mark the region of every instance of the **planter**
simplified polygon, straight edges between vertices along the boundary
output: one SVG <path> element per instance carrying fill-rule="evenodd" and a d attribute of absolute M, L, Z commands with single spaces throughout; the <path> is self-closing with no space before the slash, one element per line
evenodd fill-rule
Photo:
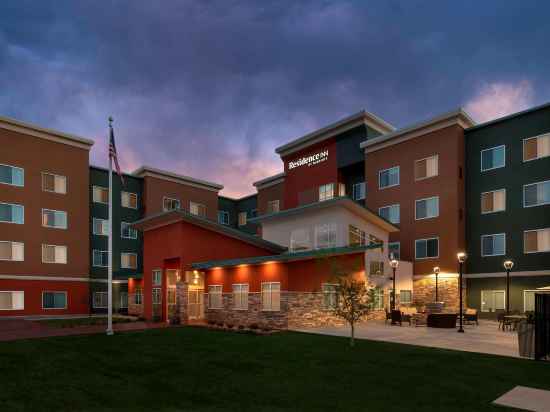
<path fill-rule="evenodd" d="M 517 331 L 518 333 L 518 338 L 519 356 L 534 359 L 535 351 L 535 324 L 529 324 L 525 321 L 521 321 L 518 325 Z"/>

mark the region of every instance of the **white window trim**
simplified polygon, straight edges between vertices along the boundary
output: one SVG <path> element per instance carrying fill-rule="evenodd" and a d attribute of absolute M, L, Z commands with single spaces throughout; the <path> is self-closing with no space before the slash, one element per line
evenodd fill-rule
<path fill-rule="evenodd" d="M 67 193 L 68 183 L 68 179 L 67 177 L 63 175 L 59 175 L 51 172 L 41 172 L 41 176 L 42 182 L 41 180 L 42 186 L 42 191 L 50 193 L 53 193 L 62 195 L 66 195 Z M 43 176 L 45 175 L 49 175 L 54 176 L 54 180 L 57 177 L 63 178 L 65 181 L 65 191 L 63 192 L 57 192 L 54 190 L 49 190 L 44 187 L 44 183 Z"/>
<path fill-rule="evenodd" d="M 248 212 L 244 211 L 238 213 L 238 226 L 246 226 L 248 222 Z M 244 223 L 242 223 L 240 217 L 241 215 L 245 216 L 244 221 Z"/>
<path fill-rule="evenodd" d="M 390 208 L 397 206 L 397 207 L 399 211 L 399 220 L 396 222 L 391 222 L 391 221 L 388 217 L 388 221 L 393 224 L 400 224 L 400 219 L 401 215 L 400 210 L 400 205 L 399 203 L 397 204 L 386 205 L 378 208 L 378 214 L 381 218 L 382 217 L 380 213 L 381 209 Z"/>
<path fill-rule="evenodd" d="M 43 227 L 48 228 L 62 230 L 67 230 L 68 228 L 68 212 L 66 211 L 56 210 L 52 209 L 42 208 L 41 218 Z M 44 213 L 45 211 L 54 212 L 64 213 L 65 215 L 65 225 L 64 227 L 56 226 L 52 226 L 44 224 L 44 218 L 43 220 Z"/>
<path fill-rule="evenodd" d="M 333 183 L 327 183 L 319 186 L 318 191 L 318 198 L 319 202 L 321 202 L 331 200 L 335 198 L 335 184 Z M 321 199 L 321 192 L 323 192 L 325 198 Z M 326 189 L 330 187 L 331 188 L 330 192 Z M 320 190 L 323 189 L 323 191 Z"/>
<path fill-rule="evenodd" d="M 163 301 L 163 297 L 162 288 L 157 287 L 153 287 L 151 291 L 152 305 L 161 305 Z M 154 297 L 156 291 L 158 291 L 158 296 L 160 297 L 159 302 L 154 302 L 153 295 Z"/>
<path fill-rule="evenodd" d="M 43 290 L 41 294 L 41 305 L 43 310 L 66 310 L 68 307 L 68 296 L 67 291 L 61 291 L 47 290 Z M 65 296 L 65 304 L 64 308 L 48 308 L 44 307 L 44 294 L 46 293 L 63 293 Z"/>
<path fill-rule="evenodd" d="M 550 133 L 543 133 L 543 134 L 531 137 L 525 138 L 523 139 L 522 146 L 522 159 L 523 163 L 529 162 L 542 159 L 548 157 L 550 157 L 550 155 L 547 155 L 538 157 L 531 159 L 525 160 L 525 142 L 532 139 L 537 139 L 543 137 L 549 136 L 550 134 Z"/>
<path fill-rule="evenodd" d="M 221 297 L 220 307 L 213 307 L 212 308 L 211 303 L 209 296 L 207 301 L 208 305 L 208 309 L 211 310 L 222 310 L 223 308 L 223 285 L 221 284 L 210 284 L 212 285 L 208 285 L 208 296 L 216 294 L 219 294 Z M 220 293 L 211 293 L 210 290 L 211 287 L 220 287 Z"/>
<path fill-rule="evenodd" d="M 439 258 L 440 246 L 439 241 L 439 237 L 429 237 L 431 238 L 427 238 L 415 239 L 414 244 L 415 260 L 420 260 L 437 259 Z M 424 257 L 422 258 L 417 257 L 417 250 L 416 246 L 417 242 L 422 241 L 434 240 L 435 239 L 437 240 L 438 248 L 438 252 L 437 256 Z"/>
<path fill-rule="evenodd" d="M 10 183 L 0 182 L 0 184 L 17 187 L 24 187 L 25 177 L 25 172 L 24 168 L 19 167 L 6 164 L 0 164 L 0 166 L 3 166 L 21 170 L 23 178 L 23 184 L 21 185 Z"/>
<path fill-rule="evenodd" d="M 434 156 L 437 160 L 437 166 L 438 172 L 436 175 L 424 177 L 422 178 L 416 178 L 416 174 L 415 177 L 415 181 L 420 181 L 432 178 L 438 177 L 439 175 L 439 155 L 437 154 L 433 154 L 435 155 L 431 155 L 424 158 L 415 160 L 415 165 L 416 167 L 416 163 L 433 158 Z M 416 168 L 415 166 L 415 170 L 416 172 Z"/>
<path fill-rule="evenodd" d="M 329 249 L 337 247 L 338 243 L 338 224 L 331 222 L 329 223 L 324 223 L 316 225 L 314 229 L 314 249 Z M 333 246 L 330 242 L 330 235 L 328 245 L 329 246 L 319 247 L 318 236 L 320 229 L 326 227 L 324 226 L 328 226 L 329 235 L 334 227 L 335 240 Z M 268 283 L 281 283 L 279 282 L 265 282 Z"/>
<path fill-rule="evenodd" d="M 503 256 L 507 255 L 506 254 L 506 233 L 497 233 L 493 234 L 489 234 L 481 235 L 481 256 L 484 257 Z M 500 236 L 500 235 L 504 235 L 504 250 L 502 254 L 491 254 L 487 255 L 483 253 L 483 239 L 487 237 Z"/>
<path fill-rule="evenodd" d="M 526 293 L 533 293 L 546 294 L 550 293 L 548 290 L 534 289 L 524 289 L 523 292 L 523 308 L 525 313 L 526 311 L 526 298 L 525 300 Z"/>
<path fill-rule="evenodd" d="M 176 210 L 181 209 L 181 200 L 176 198 L 166 197 L 168 196 L 163 196 L 162 204 L 162 208 L 164 212 Z M 165 202 L 166 200 L 175 201 L 179 204 L 178 208 L 174 209 L 166 209 L 165 206 Z"/>
<path fill-rule="evenodd" d="M 43 244 L 42 245 L 42 254 L 41 259 L 42 257 L 42 263 L 47 264 L 68 264 L 68 247 L 65 245 L 64 245 Z M 64 247 L 66 252 L 66 262 L 55 262 L 57 261 L 52 262 L 48 262 L 44 260 L 44 246 L 49 247 L 56 247 L 54 248 L 60 247 Z"/>
<path fill-rule="evenodd" d="M 22 293 L 23 295 L 23 307 L 21 308 L 1 309 L 0 307 L 0 312 L 3 311 L 17 311 L 24 310 L 25 308 L 25 291 L 23 290 L 0 290 L 0 293 Z"/>
<path fill-rule="evenodd" d="M 399 165 L 384 169 L 378 171 L 378 189 L 381 190 L 393 187 L 399 186 L 400 184 L 400 167 Z M 392 170 L 393 169 L 397 169 L 398 171 L 398 182 L 395 184 L 390 185 L 382 187 L 381 188 L 380 182 L 381 184 L 381 175 L 383 172 Z"/>
<path fill-rule="evenodd" d="M 155 286 L 162 286 L 162 282 L 163 278 L 162 273 L 163 273 L 162 269 L 160 269 L 156 268 L 158 269 L 153 269 L 151 273 L 152 273 L 152 285 Z M 155 272 L 160 272 L 160 281 L 159 283 L 155 283 Z"/>
<path fill-rule="evenodd" d="M 506 145 L 499 145 L 493 147 L 487 148 L 480 151 L 480 168 L 481 172 L 484 172 L 497 169 L 506 167 Z M 504 149 L 504 164 L 501 166 L 494 167 L 485 169 L 483 169 L 483 157 L 482 153 L 486 151 L 497 149 L 503 147 Z"/>
<path fill-rule="evenodd" d="M 92 201 L 93 203 L 102 204 L 108 205 L 108 201 L 106 202 L 98 201 L 94 200 L 93 196 L 94 190 L 94 189 L 98 188 L 97 189 L 107 190 L 108 192 L 108 188 L 106 187 L 95 185 L 93 185 L 92 188 Z"/>
<path fill-rule="evenodd" d="M 25 206 L 23 205 L 13 203 L 1 202 L 0 201 L 0 205 L 18 206 L 22 208 L 23 212 L 23 219 L 21 223 L 10 221 L 12 222 L 4 221 L 0 221 L 0 223 L 14 224 L 18 224 L 21 225 L 25 223 Z"/>
<path fill-rule="evenodd" d="M 121 200 L 121 207 L 127 208 L 128 209 L 137 210 L 138 208 L 138 202 L 139 198 L 137 193 L 133 192 L 123 191 L 120 192 Z M 123 206 L 122 203 L 122 199 L 123 193 L 128 193 L 126 194 L 134 195 L 136 198 L 136 207 L 127 206 Z"/>
<path fill-rule="evenodd" d="M 23 246 L 23 259 L 19 260 L 9 259 L 4 259 L 0 258 L 0 261 L 13 262 L 24 262 L 25 258 L 24 246 L 24 242 L 9 241 L 9 240 L 7 241 L 0 241 L 0 242 L 4 242 L 9 243 L 13 246 L 13 244 L 18 244 Z"/>
<path fill-rule="evenodd" d="M 229 217 L 229 212 L 224 210 L 218 210 L 218 223 L 224 225 L 228 225 L 230 224 Z M 227 221 L 225 222 L 220 222 L 219 216 L 220 216 L 221 213 L 223 216 L 227 216 Z"/>
<path fill-rule="evenodd" d="M 415 220 L 424 220 L 431 219 L 439 217 L 439 209 L 440 211 L 439 202 L 439 196 L 431 196 L 433 197 L 424 198 L 415 200 Z M 433 216 L 429 216 L 421 218 L 417 217 L 417 203 L 423 201 L 431 200 L 432 199 L 437 199 L 437 215 Z"/>
<path fill-rule="evenodd" d="M 277 206 L 276 211 L 273 210 L 273 207 L 271 207 L 272 210 L 268 213 L 278 213 L 280 210 L 280 200 L 278 199 L 274 199 L 276 200 L 271 200 L 267 202 L 267 208 L 270 209 L 270 205 L 272 205 L 276 204 Z"/>
<path fill-rule="evenodd" d="M 402 304 L 409 304 L 413 303 L 414 299 L 413 298 L 413 290 L 411 289 L 400 289 L 399 292 L 399 303 Z M 403 291 L 408 292 L 410 292 L 410 301 L 403 302 L 401 298 L 402 293 Z"/>
<path fill-rule="evenodd" d="M 97 233 L 95 229 L 95 222 L 96 220 L 100 220 L 103 222 L 107 222 L 110 220 L 106 219 L 105 219 L 94 217 L 92 219 L 92 231 L 93 235 L 102 236 L 108 236 L 108 232 L 107 234 L 99 233 Z"/>
<path fill-rule="evenodd" d="M 261 311 L 264 312 L 280 312 L 281 310 L 281 292 L 282 294 L 281 286 L 281 282 L 261 282 L 260 289 L 260 301 Z M 271 285 L 275 284 L 279 284 L 279 309 L 271 309 L 273 308 L 268 309 L 264 308 L 263 300 L 263 285 L 267 284 Z M 272 295 L 272 290 L 270 287 L 270 292 Z"/>
<path fill-rule="evenodd" d="M 523 238 L 523 248 L 524 254 L 528 254 L 545 253 L 550 253 L 550 250 L 538 251 L 527 252 L 525 249 L 525 233 L 530 232 L 537 232 L 541 231 L 550 230 L 550 227 L 546 227 L 548 228 L 541 228 L 537 229 L 525 230 L 522 232 L 524 233 Z"/>
<path fill-rule="evenodd" d="M 121 252 L 121 269 L 137 269 L 138 263 L 137 261 L 138 257 L 137 253 L 129 252 Z M 124 267 L 122 263 L 123 259 L 122 259 L 124 255 L 131 255 L 135 256 L 136 260 L 136 267 L 125 266 Z"/>
<path fill-rule="evenodd" d="M 204 204 L 192 201 L 189 201 L 189 213 L 194 216 L 201 217 L 206 217 L 206 205 L 204 205 Z M 191 212 L 192 208 L 193 205 L 195 205 L 199 211 L 202 206 L 204 209 L 205 214 L 204 215 L 198 214 L 200 213 L 195 214 Z"/>
<path fill-rule="evenodd" d="M 233 292 L 232 291 L 233 297 L 233 308 L 231 309 L 238 311 L 248 311 L 249 303 L 249 296 L 250 292 L 249 291 L 250 287 L 248 283 L 234 283 L 236 284 L 232 284 L 232 288 Z M 245 307 L 241 307 L 237 308 L 235 304 L 235 286 L 247 286 L 247 290 L 246 295 L 247 296 L 246 303 Z M 223 298 L 223 289 L 222 291 L 222 300 Z"/>
<path fill-rule="evenodd" d="M 352 192 L 353 200 L 359 201 L 357 200 L 362 200 L 366 199 L 366 182 L 364 181 L 362 182 L 354 183 L 352 186 Z M 364 187 L 363 194 L 363 196 L 358 198 L 356 197 L 355 196 L 356 192 L 355 188 L 358 186 L 360 187 L 362 186 Z"/>
<path fill-rule="evenodd" d="M 324 282 L 322 283 L 321 284 L 321 291 L 323 295 L 323 301 L 322 308 L 326 310 L 333 310 L 334 308 L 335 307 L 327 306 L 325 304 L 325 300 L 324 302 L 325 295 L 330 294 L 334 294 L 338 296 L 338 288 L 339 284 L 336 283 Z M 324 290 L 325 286 L 330 286 L 334 288 L 334 290 L 330 292 Z M 338 302 L 338 298 L 336 299 Z"/>
<path fill-rule="evenodd" d="M 135 237 L 129 236 L 124 236 L 123 231 L 124 224 L 125 225 L 129 226 L 133 223 L 129 222 L 121 222 L 121 238 L 124 239 L 130 239 L 134 240 L 138 238 L 137 230 L 136 229 L 132 229 L 135 231 Z"/>
<path fill-rule="evenodd" d="M 96 252 L 107 253 L 108 256 L 108 251 L 107 250 L 93 249 L 92 252 L 92 266 L 95 267 L 100 267 L 104 268 L 108 267 L 108 263 L 107 265 L 98 265 L 94 264 L 94 252 Z"/>
<path fill-rule="evenodd" d="M 483 210 L 481 210 L 481 214 L 484 215 L 505 212 L 507 209 L 507 192 L 505 188 L 501 188 L 503 189 L 497 189 L 489 191 L 483 192 L 481 192 L 480 197 L 480 202 L 481 200 L 481 199 L 484 194 L 493 193 L 501 191 L 504 191 L 504 197 L 505 201 L 504 205 L 504 209 L 500 210 L 493 211 L 487 212 L 483 212 Z"/>
<path fill-rule="evenodd" d="M 109 294 L 108 293 L 108 292 L 99 291 L 95 291 L 94 293 L 93 291 L 92 302 L 92 307 L 95 309 L 103 309 L 108 308 L 108 297 L 105 299 L 107 303 L 105 306 L 102 306 L 96 305 L 95 297 L 96 295 L 100 295 L 104 296 Z"/>
<path fill-rule="evenodd" d="M 532 205 L 526 205 L 525 202 L 525 188 L 528 186 L 538 185 L 539 184 L 550 183 L 550 180 L 544 180 L 546 181 L 532 182 L 534 183 L 524 184 L 523 187 L 523 194 L 522 192 L 523 198 L 523 207 L 526 208 L 537 207 L 541 206 L 550 205 L 550 201 L 538 204 Z"/>
<path fill-rule="evenodd" d="M 400 247 L 400 241 L 396 241 L 398 242 L 388 242 L 388 252 L 391 253 L 390 251 L 390 247 L 393 245 L 398 245 L 399 255 L 399 260 L 401 256 L 400 257 L 401 252 Z"/>
<path fill-rule="evenodd" d="M 506 308 L 506 295 L 505 290 L 495 289 L 482 289 L 480 292 L 480 312 L 487 313 L 495 313 L 488 310 L 482 310 L 483 306 L 483 301 L 482 296 L 483 298 L 483 292 L 494 292 L 499 292 L 503 293 L 504 304 L 504 308 Z M 492 308 L 496 310 L 502 310 L 500 309 Z"/>

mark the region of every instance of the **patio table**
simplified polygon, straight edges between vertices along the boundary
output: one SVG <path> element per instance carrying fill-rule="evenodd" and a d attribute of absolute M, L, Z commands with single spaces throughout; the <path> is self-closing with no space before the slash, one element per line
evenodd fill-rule
<path fill-rule="evenodd" d="M 527 316 L 523 315 L 505 315 L 504 318 L 506 320 L 510 320 L 513 324 L 513 329 L 514 331 L 517 330 L 517 324 L 522 320 L 526 320 L 527 318 Z"/>

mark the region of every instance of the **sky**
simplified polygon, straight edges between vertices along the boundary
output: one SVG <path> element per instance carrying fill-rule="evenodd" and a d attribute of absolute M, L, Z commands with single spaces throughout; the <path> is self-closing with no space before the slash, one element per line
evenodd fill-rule
<path fill-rule="evenodd" d="M 404 127 L 462 106 L 476 121 L 482 122 L 550 101 L 550 23 L 550 2 L 525 0 L 464 1 L 238 1 L 130 0 L 126 1 L 2 0 L 0 7 L 0 115 L 96 140 L 90 155 L 92 165 L 107 166 L 107 117 L 113 116 L 121 168 L 128 173 L 144 164 L 225 185 L 222 195 L 237 197 L 255 192 L 252 182 L 282 171 L 282 162 L 273 150 L 280 145 L 365 108 L 396 127 Z"/>

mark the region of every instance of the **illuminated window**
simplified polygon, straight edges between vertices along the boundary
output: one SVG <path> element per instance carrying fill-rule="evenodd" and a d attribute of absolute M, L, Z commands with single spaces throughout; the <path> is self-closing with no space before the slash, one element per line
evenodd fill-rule
<path fill-rule="evenodd" d="M 249 284 L 233 284 L 233 292 L 234 310 L 248 310 L 248 302 Z"/>
<path fill-rule="evenodd" d="M 280 282 L 264 282 L 261 286 L 262 311 L 280 311 Z"/>
<path fill-rule="evenodd" d="M 191 201 L 190 204 L 190 213 L 196 216 L 205 217 L 206 215 L 206 206 L 202 204 L 196 203 Z"/>
<path fill-rule="evenodd" d="M 163 210 L 165 211 L 169 211 L 176 210 L 180 209 L 181 203 L 180 205 L 180 200 L 172 198 L 164 197 L 163 200 Z"/>
<path fill-rule="evenodd" d="M 109 197 L 108 194 L 108 188 L 106 188 L 98 186 L 93 186 L 92 191 L 93 198 L 93 202 L 97 203 L 108 204 Z"/>
<path fill-rule="evenodd" d="M 44 172 L 42 175 L 42 185 L 43 191 L 51 192 L 61 194 L 66 194 L 67 185 L 66 183 L 67 177 Z"/>
<path fill-rule="evenodd" d="M 438 155 L 434 155 L 427 158 L 415 161 L 415 180 L 422 180 L 427 178 L 434 177 L 438 175 Z"/>
<path fill-rule="evenodd" d="M 246 211 L 244 212 L 240 212 L 238 215 L 238 225 L 241 226 L 245 226 L 247 223 L 247 213 Z"/>
<path fill-rule="evenodd" d="M 0 291 L 0 311 L 11 310 L 24 310 L 24 291 Z"/>
<path fill-rule="evenodd" d="M 325 283 L 322 284 L 323 300 L 323 307 L 326 309 L 335 309 L 338 305 L 338 285 L 334 284 Z"/>
<path fill-rule="evenodd" d="M 550 156 L 550 133 L 543 135 L 524 139 L 523 144 L 523 160 L 526 161 L 534 160 Z"/>
<path fill-rule="evenodd" d="M 328 184 L 322 185 L 319 188 L 319 201 L 323 201 L 332 199 L 334 196 L 334 186 L 333 182 Z"/>
<path fill-rule="evenodd" d="M 0 241 L 0 261 L 24 261 L 24 244 L 20 242 L 4 241 Z"/>
<path fill-rule="evenodd" d="M 315 226 L 315 248 L 318 249 L 328 248 L 332 248 L 336 247 L 337 241 L 337 226 L 333 223 L 328 224 L 323 224 Z"/>
<path fill-rule="evenodd" d="M 524 231 L 524 253 L 529 253 L 550 252 L 550 228 L 546 228 L 544 229 L 532 230 Z"/>
<path fill-rule="evenodd" d="M 135 193 L 128 192 L 122 191 L 121 194 L 121 206 L 126 208 L 137 209 L 138 207 L 137 194 Z"/>
<path fill-rule="evenodd" d="M 497 190 L 481 193 L 481 213 L 484 214 L 505 211 L 506 207 L 506 190 L 504 189 Z"/>
<path fill-rule="evenodd" d="M 210 285 L 208 288 L 208 307 L 211 309 L 222 309 L 223 305 L 222 286 L 220 285 Z"/>
<path fill-rule="evenodd" d="M 67 246 L 50 245 L 42 244 L 42 262 L 44 263 L 67 264 Z"/>
<path fill-rule="evenodd" d="M 108 224 L 108 220 L 104 219 L 97 218 L 93 218 L 93 224 L 92 226 L 93 230 L 93 234 L 96 235 L 108 236 L 108 231 L 109 229 Z"/>
<path fill-rule="evenodd" d="M 348 238 L 349 236 L 349 246 L 364 246 L 366 243 L 366 232 L 352 225 L 349 225 Z"/>
<path fill-rule="evenodd" d="M 136 269 L 137 267 L 137 254 L 135 253 L 121 253 L 121 268 L 132 269 Z"/>

